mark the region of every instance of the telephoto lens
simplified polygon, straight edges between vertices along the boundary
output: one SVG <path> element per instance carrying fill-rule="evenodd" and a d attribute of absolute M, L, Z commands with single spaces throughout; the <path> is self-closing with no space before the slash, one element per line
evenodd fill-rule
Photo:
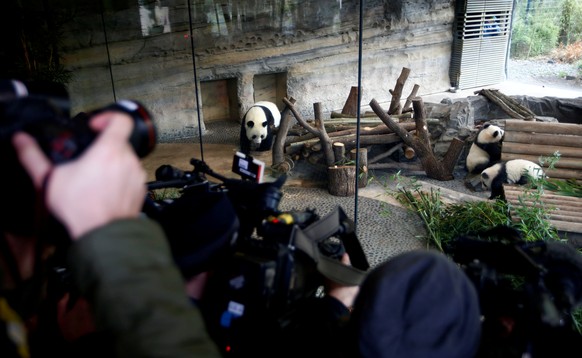
<path fill-rule="evenodd" d="M 16 132 L 25 132 L 33 136 L 52 163 L 62 163 L 76 158 L 91 144 L 98 134 L 91 129 L 88 122 L 93 116 L 104 111 L 117 111 L 129 114 L 133 118 L 134 127 L 129 140 L 137 155 L 142 158 L 149 154 L 156 146 L 156 131 L 151 115 L 143 105 L 136 101 L 124 100 L 90 112 L 82 112 L 71 118 L 69 94 L 62 84 L 50 82 L 27 82 L 15 80 L 0 80 L 0 167 L 2 171 L 0 178 L 0 187 L 4 189 L 6 194 L 5 200 L 11 208 L 0 223 L 0 229 L 21 235 L 31 235 L 34 227 L 36 193 L 30 177 L 21 166 L 12 143 L 12 138 Z"/>
<path fill-rule="evenodd" d="M 20 131 L 26 132 L 33 136 L 50 159 L 55 163 L 60 163 L 75 158 L 80 154 L 90 145 L 97 135 L 89 126 L 88 122 L 92 116 L 105 111 L 117 111 L 129 114 L 134 121 L 134 127 L 129 140 L 138 156 L 142 158 L 146 156 L 155 148 L 157 135 L 151 114 L 141 103 L 133 100 L 122 100 L 107 106 L 88 113 L 80 113 L 70 119 L 70 105 L 68 93 L 63 85 L 49 82 L 25 82 L 14 80 L 2 80 L 0 84 L 0 136 L 2 141 L 9 140 L 15 132 Z"/>
<path fill-rule="evenodd" d="M 107 110 L 124 112 L 130 115 L 134 121 L 134 128 L 130 137 L 129 140 L 138 156 L 142 158 L 152 152 L 156 144 L 157 135 L 155 126 L 151 115 L 147 109 L 139 102 L 132 100 L 121 100 L 95 112 L 102 112 Z"/>

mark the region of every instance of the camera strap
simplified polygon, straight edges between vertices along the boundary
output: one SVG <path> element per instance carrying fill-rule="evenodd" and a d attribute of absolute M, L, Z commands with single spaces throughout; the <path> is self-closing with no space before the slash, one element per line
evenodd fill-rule
<path fill-rule="evenodd" d="M 327 278 L 341 284 L 349 286 L 360 285 L 364 278 L 369 265 L 364 252 L 356 235 L 355 235 L 353 222 L 349 219 L 341 207 L 338 206 L 335 210 L 323 218 L 303 229 L 298 228 L 295 232 L 295 244 L 296 248 L 302 251 L 314 260 L 318 271 Z M 333 236 L 337 236 L 342 242 L 350 258 L 352 266 L 345 265 L 340 261 L 322 254 L 317 244 Z"/>

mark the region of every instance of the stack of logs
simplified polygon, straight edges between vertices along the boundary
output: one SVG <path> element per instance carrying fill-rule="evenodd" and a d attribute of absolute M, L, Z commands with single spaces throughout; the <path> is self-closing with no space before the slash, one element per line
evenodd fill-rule
<path fill-rule="evenodd" d="M 452 172 L 464 145 L 462 140 L 455 138 L 442 160 L 434 156 L 426 123 L 423 100 L 416 95 L 420 86 L 416 85 L 402 106 L 401 103 L 402 90 L 410 72 L 409 68 L 403 68 L 394 89 L 390 91 L 392 97 L 390 108 L 386 111 L 374 99 L 369 103 L 375 114 L 366 113 L 354 124 L 350 125 L 343 121 L 324 121 L 322 117 L 321 103 L 314 103 L 314 121 L 310 122 L 306 121 L 295 108 L 295 99 L 284 98 L 285 108 L 282 114 L 282 118 L 273 147 L 273 169 L 286 174 L 293 166 L 288 162 L 303 157 L 315 163 L 323 159 L 328 168 L 328 190 L 332 195 L 343 196 L 354 195 L 356 186 L 362 187 L 366 186 L 368 169 L 405 168 L 407 163 L 377 163 L 401 148 L 412 158 L 417 157 L 421 165 L 413 164 L 408 168 L 424 169 L 428 177 L 440 180 L 453 180 Z M 358 117 L 357 111 L 360 94 L 357 87 L 352 88 L 341 114 L 331 113 L 334 118 L 351 118 Z M 368 161 L 366 148 L 375 144 L 392 145 L 389 150 Z M 307 133 L 292 139 L 286 138 L 291 128 L 291 113 L 298 123 Z M 361 127 L 362 123 L 380 123 L 371 127 Z M 366 120 L 373 116 L 382 122 Z M 357 146 L 358 135 L 361 148 Z M 350 149 L 346 157 L 346 148 Z"/>

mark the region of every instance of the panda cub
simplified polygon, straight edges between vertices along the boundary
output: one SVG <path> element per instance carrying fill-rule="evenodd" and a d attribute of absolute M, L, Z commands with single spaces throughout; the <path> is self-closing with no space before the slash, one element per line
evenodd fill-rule
<path fill-rule="evenodd" d="M 479 131 L 475 140 L 472 144 L 466 159 L 466 165 L 467 171 L 471 174 L 480 174 L 484 169 L 497 162 L 501 159 L 501 147 L 504 134 L 504 130 L 497 126 L 489 123 L 483 126 Z"/>
<path fill-rule="evenodd" d="M 537 179 L 545 177 L 545 174 L 542 169 L 541 166 L 531 161 L 522 159 L 512 159 L 514 160 L 503 161 L 495 164 L 490 167 L 483 170 L 481 174 L 481 182 L 485 189 L 491 190 L 491 195 L 489 199 L 503 198 L 502 184 L 518 184 L 522 185 L 527 183 L 530 177 Z"/>
<path fill-rule="evenodd" d="M 273 137 L 272 129 L 278 127 L 281 119 L 281 115 L 276 104 L 268 101 L 259 101 L 254 104 L 245 114 L 241 123 L 240 142 L 240 149 L 242 153 L 249 154 L 251 150 L 262 151 L 271 150 Z"/>

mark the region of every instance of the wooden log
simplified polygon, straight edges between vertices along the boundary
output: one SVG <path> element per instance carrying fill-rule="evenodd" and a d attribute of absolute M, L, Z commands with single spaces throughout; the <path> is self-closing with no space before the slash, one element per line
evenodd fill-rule
<path fill-rule="evenodd" d="M 504 142 L 526 143 L 532 145 L 540 145 L 561 146 L 582 148 L 582 142 L 579 136 L 573 135 L 564 135 L 543 133 L 537 132 L 533 133 L 512 131 L 508 132 L 506 131 L 504 138 Z"/>
<path fill-rule="evenodd" d="M 416 152 L 415 151 L 412 147 L 406 146 L 403 147 L 404 157 L 409 160 L 411 160 L 416 156 Z"/>
<path fill-rule="evenodd" d="M 369 165 L 369 169 L 404 169 L 412 171 L 424 171 L 424 170 L 423 166 L 419 163 L 410 163 L 392 162 L 388 162 L 386 163 L 377 163 L 371 164 Z"/>
<path fill-rule="evenodd" d="M 328 168 L 328 190 L 331 195 L 338 196 L 351 196 L 355 195 L 356 183 L 356 167 L 351 165 L 346 166 L 333 166 Z"/>
<path fill-rule="evenodd" d="M 398 150 L 404 147 L 404 143 L 401 142 L 393 146 L 388 150 L 387 151 L 376 156 L 371 159 L 368 160 L 369 166 L 391 155 Z"/>
<path fill-rule="evenodd" d="M 326 120 L 326 123 L 339 124 L 352 124 L 354 125 L 358 123 L 358 118 L 353 116 L 343 116 L 339 117 L 335 116 L 334 118 L 333 115 L 330 119 Z M 376 124 L 381 123 L 381 122 L 377 116 L 369 116 L 367 117 L 361 117 L 359 121 L 361 125 L 362 124 Z"/>
<path fill-rule="evenodd" d="M 396 114 L 390 115 L 394 118 L 396 118 L 400 120 L 398 121 L 403 121 L 414 118 L 411 112 L 407 112 L 407 113 Z M 378 116 L 372 111 L 366 111 L 365 113 L 365 117 L 368 118 L 374 118 L 378 119 Z"/>
<path fill-rule="evenodd" d="M 331 111 L 330 118 L 353 118 L 358 114 L 346 114 L 339 112 L 335 111 Z M 377 118 L 376 114 L 372 112 L 366 112 L 360 115 L 361 118 Z"/>
<path fill-rule="evenodd" d="M 333 146 L 333 150 L 336 164 L 337 163 L 343 163 L 345 160 L 345 144 L 338 142 L 334 142 L 332 148 Z"/>
<path fill-rule="evenodd" d="M 425 117 L 426 116 L 423 103 L 421 97 L 415 97 L 413 101 L 414 117 L 416 125 L 416 136 L 408 133 L 388 115 L 383 110 L 376 100 L 372 99 L 370 103 L 371 108 L 376 112 L 382 121 L 399 135 L 404 143 L 415 150 L 424 169 L 427 175 L 431 178 L 444 181 L 454 179 L 452 172 L 456 163 L 452 159 L 459 156 L 463 147 L 456 145 L 454 147 L 450 146 L 445 156 L 449 160 L 445 161 L 439 161 L 432 150 L 431 144 Z"/>
<path fill-rule="evenodd" d="M 410 94 L 407 98 L 402 108 L 402 114 L 406 114 L 408 113 L 404 113 L 411 109 L 411 106 L 413 98 L 417 97 L 417 93 L 420 87 L 418 84 L 414 84 L 413 88 Z"/>
<path fill-rule="evenodd" d="M 580 170 L 582 174 L 582 157 L 575 158 L 569 157 L 560 157 L 557 163 L 555 163 L 556 168 L 567 169 Z M 531 161 L 539 164 L 540 154 L 533 151 L 529 154 L 513 153 L 504 153 L 502 156 L 502 160 L 523 159 Z M 546 166 L 545 162 L 543 166 Z"/>
<path fill-rule="evenodd" d="M 538 132 L 556 134 L 573 135 L 582 136 L 582 125 L 578 124 L 564 123 L 540 122 L 531 122 L 520 120 L 506 120 L 504 128 L 507 131 Z"/>
<path fill-rule="evenodd" d="M 554 164 L 554 168 L 548 169 L 549 161 L 544 161 L 542 165 L 546 173 L 550 178 L 559 179 L 574 179 L 582 182 L 582 125 L 565 123 L 528 122 L 521 120 L 505 120 L 505 135 L 502 147 L 502 154 L 501 159 L 505 161 L 515 159 L 524 159 L 539 163 L 542 157 L 552 158 L 556 152 L 560 155 L 558 160 Z"/>
<path fill-rule="evenodd" d="M 315 121 L 316 127 L 319 131 L 320 145 L 323 149 L 327 165 L 333 165 L 335 159 L 332 147 L 332 142 L 327 133 L 323 120 L 322 109 L 321 104 L 322 103 L 318 102 L 313 104 L 314 108 Z"/>
<path fill-rule="evenodd" d="M 331 147 L 331 141 L 328 136 L 324 126 L 323 121 L 321 114 L 321 108 L 320 103 L 315 103 L 314 108 L 316 119 L 315 124 L 315 128 L 305 121 L 301 115 L 294 106 L 287 98 L 283 98 L 283 102 L 288 106 L 290 110 L 293 114 L 300 125 L 304 127 L 307 131 L 319 137 L 324 149 L 326 161 L 328 165 L 332 165 L 334 160 L 334 156 L 333 151 Z"/>
<path fill-rule="evenodd" d="M 358 188 L 362 188 L 367 186 L 368 180 L 368 167 L 367 152 L 367 148 L 361 148 L 357 149 L 355 148 L 350 151 L 350 158 L 357 162 L 358 171 L 357 172 L 358 184 Z"/>
<path fill-rule="evenodd" d="M 478 94 L 485 96 L 492 102 L 496 104 L 509 115 L 514 118 L 522 119 L 527 121 L 531 121 L 535 120 L 535 114 L 530 109 L 525 107 L 520 104 L 515 100 L 507 96 L 496 89 L 483 89 L 473 93 Z"/>
<path fill-rule="evenodd" d="M 401 106 L 400 101 L 402 94 L 403 88 L 408 77 L 411 71 L 409 68 L 403 67 L 400 75 L 397 80 L 393 91 L 389 91 L 392 95 L 391 103 L 389 107 L 388 114 L 392 115 L 393 114 L 401 114 Z"/>
<path fill-rule="evenodd" d="M 526 143 L 505 142 L 505 140 L 502 145 L 503 155 L 515 154 L 516 155 L 530 155 L 551 157 L 556 151 L 560 153 L 562 157 L 566 157 L 582 159 L 582 148 L 569 147 L 558 145 L 543 145 L 538 143 L 534 145 Z"/>
<path fill-rule="evenodd" d="M 579 213 L 582 211 L 582 198 L 560 195 L 550 190 L 544 190 L 540 198 L 546 207 L 557 209 L 548 211 L 550 224 L 560 231 L 572 233 L 582 233 L 582 218 Z M 524 205 L 527 207 L 532 207 L 540 203 L 530 200 L 526 193 L 527 187 L 523 186 L 506 184 L 503 187 L 505 199 L 512 204 L 511 207 L 516 207 Z M 520 220 L 512 210 L 511 214 L 512 220 Z"/>
<path fill-rule="evenodd" d="M 278 128 L 277 134 L 275 138 L 274 143 L 272 150 L 272 168 L 282 173 L 286 173 L 290 170 L 291 166 L 285 158 L 285 153 L 284 151 L 286 138 L 290 127 L 292 118 L 291 115 L 291 111 L 287 105 L 282 112 L 282 118 Z M 293 104 L 297 101 L 293 98 L 289 98 L 289 103 Z"/>
<path fill-rule="evenodd" d="M 374 135 L 360 136 L 360 145 L 365 146 L 376 144 L 389 144 L 401 142 L 402 140 L 398 135 L 394 133 L 389 133 L 391 134 Z M 349 136 L 334 138 L 334 142 L 339 142 L 343 143 L 347 146 L 352 146 L 356 144 L 356 135 L 351 135 Z M 409 132 L 413 133 L 414 131 Z"/>
<path fill-rule="evenodd" d="M 356 86 L 352 86 L 349 95 L 345 103 L 341 113 L 345 115 L 349 115 L 354 117 L 357 116 L 358 102 L 358 87 Z"/>

